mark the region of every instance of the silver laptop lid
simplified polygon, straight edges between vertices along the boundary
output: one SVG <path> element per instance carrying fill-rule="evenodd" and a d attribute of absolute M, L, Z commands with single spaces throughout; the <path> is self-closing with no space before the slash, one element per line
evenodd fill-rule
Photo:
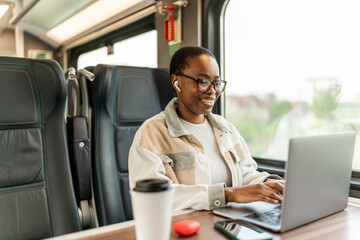
<path fill-rule="evenodd" d="M 343 132 L 323 135 L 300 137 L 290 139 L 289 146 L 289 154 L 285 172 L 286 186 L 284 193 L 284 201 L 282 205 L 281 232 L 285 231 L 345 209 L 347 205 L 352 167 L 353 156 L 355 141 L 355 132 Z"/>

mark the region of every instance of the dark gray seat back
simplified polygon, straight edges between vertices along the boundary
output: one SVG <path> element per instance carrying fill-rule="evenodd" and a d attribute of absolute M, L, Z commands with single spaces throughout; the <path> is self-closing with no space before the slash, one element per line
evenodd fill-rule
<path fill-rule="evenodd" d="M 6 57 L 0 57 L 0 239 L 40 239 L 64 234 L 80 230 L 80 226 L 70 173 L 65 130 L 64 114 L 66 95 L 65 81 L 62 69 L 54 60 L 40 60 Z"/>
<path fill-rule="evenodd" d="M 133 219 L 129 191 L 128 166 L 128 155 L 135 133 L 141 124 L 147 119 L 160 112 L 175 95 L 169 77 L 167 70 L 135 67 L 101 65 L 97 65 L 94 69 L 95 79 L 89 88 L 90 94 L 90 100 L 92 108 L 92 148 L 94 193 L 99 223 L 101 225 L 106 225 L 128 220 Z"/>

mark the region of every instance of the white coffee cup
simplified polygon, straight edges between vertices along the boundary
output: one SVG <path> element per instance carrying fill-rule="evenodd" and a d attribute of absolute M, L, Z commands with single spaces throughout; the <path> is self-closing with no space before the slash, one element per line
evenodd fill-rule
<path fill-rule="evenodd" d="M 167 180 L 155 179 L 147 179 L 147 180 L 136 181 L 136 186 L 131 192 L 130 190 L 131 196 L 132 206 L 135 223 L 136 239 L 139 240 L 168 240 L 170 237 L 172 212 L 173 196 L 173 189 L 171 189 Z"/>

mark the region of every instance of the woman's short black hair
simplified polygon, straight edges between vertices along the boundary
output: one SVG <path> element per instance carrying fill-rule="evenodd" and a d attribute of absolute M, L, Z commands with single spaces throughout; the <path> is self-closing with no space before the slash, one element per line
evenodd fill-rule
<path fill-rule="evenodd" d="M 180 49 L 175 52 L 171 60 L 170 65 L 170 76 L 171 78 L 172 74 L 179 73 L 180 73 L 185 69 L 189 67 L 188 63 L 188 59 L 191 58 L 197 57 L 204 54 L 208 55 L 212 57 L 216 60 L 215 56 L 207 49 L 202 47 L 196 46 L 188 46 Z"/>

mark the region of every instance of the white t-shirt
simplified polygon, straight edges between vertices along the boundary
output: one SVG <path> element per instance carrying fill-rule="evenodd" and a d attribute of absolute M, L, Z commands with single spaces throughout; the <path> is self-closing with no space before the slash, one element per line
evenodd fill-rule
<path fill-rule="evenodd" d="M 194 124 L 186 121 L 182 119 L 180 119 L 183 126 L 187 131 L 195 136 L 200 142 L 203 145 L 206 157 L 208 160 L 211 176 L 212 184 L 220 183 L 224 183 L 228 186 L 231 186 L 231 174 L 229 168 L 226 164 L 219 150 L 219 148 L 216 142 L 213 130 L 210 124 L 206 118 L 205 122 L 201 124 Z"/>

